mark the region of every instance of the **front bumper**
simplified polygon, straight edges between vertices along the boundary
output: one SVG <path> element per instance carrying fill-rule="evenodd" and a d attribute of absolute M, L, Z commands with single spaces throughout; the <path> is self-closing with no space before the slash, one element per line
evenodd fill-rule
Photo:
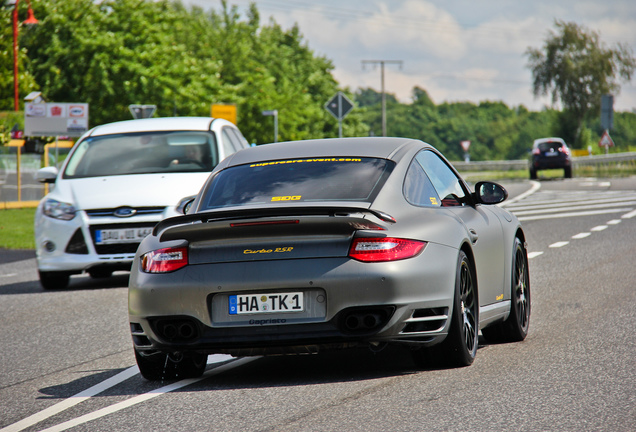
<path fill-rule="evenodd" d="M 113 270 L 130 270 L 139 242 L 134 242 L 104 247 L 95 245 L 95 229 L 102 227 L 126 228 L 130 226 L 141 226 L 151 228 L 165 216 L 161 214 L 131 220 L 112 217 L 95 219 L 90 217 L 83 211 L 78 211 L 76 217 L 69 221 L 56 219 L 43 215 L 39 206 L 35 216 L 35 234 L 37 266 L 40 272 L 59 272 L 80 273 L 95 267 L 106 268 Z"/>

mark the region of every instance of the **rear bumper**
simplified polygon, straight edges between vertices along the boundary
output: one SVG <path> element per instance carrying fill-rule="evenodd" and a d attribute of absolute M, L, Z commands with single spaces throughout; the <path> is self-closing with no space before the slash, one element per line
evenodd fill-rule
<path fill-rule="evenodd" d="M 239 355 L 278 353 L 351 346 L 376 342 L 398 342 L 430 345 L 441 341 L 447 335 L 454 294 L 457 250 L 430 243 L 421 255 L 412 259 L 385 263 L 363 263 L 346 258 L 332 258 L 197 265 L 191 265 L 173 273 L 160 275 L 139 272 L 134 262 L 129 287 L 129 317 L 134 344 L 138 350 L 193 351 Z M 306 300 L 313 313 L 296 318 L 291 314 L 280 313 L 251 315 L 240 321 L 233 322 L 215 300 L 236 293 L 271 293 L 285 291 L 302 291 L 316 298 Z"/>

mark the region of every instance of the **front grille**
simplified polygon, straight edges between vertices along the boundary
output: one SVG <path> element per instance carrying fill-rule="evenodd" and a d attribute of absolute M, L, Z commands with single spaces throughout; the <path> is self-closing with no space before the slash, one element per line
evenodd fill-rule
<path fill-rule="evenodd" d="M 135 214 L 129 217 L 133 218 L 137 216 L 141 216 L 156 215 L 163 213 L 165 207 L 129 207 L 136 212 Z M 112 217 L 116 216 L 115 211 L 121 207 L 116 208 L 96 209 L 86 210 L 86 214 L 91 218 L 104 217 Z"/>
<path fill-rule="evenodd" d="M 140 241 L 127 243 L 96 244 L 96 230 L 102 230 L 115 229 L 119 230 L 123 229 L 146 228 L 153 228 L 155 224 L 146 222 L 144 223 L 108 224 L 98 225 L 92 225 L 89 227 L 92 241 L 96 251 L 100 255 L 125 254 L 134 254 L 139 246 Z"/>

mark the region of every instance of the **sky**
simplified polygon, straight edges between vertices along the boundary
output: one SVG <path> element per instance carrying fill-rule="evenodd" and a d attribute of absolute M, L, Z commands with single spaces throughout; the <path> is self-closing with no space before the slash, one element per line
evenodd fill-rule
<path fill-rule="evenodd" d="M 379 61 L 384 61 L 384 89 L 404 103 L 411 103 L 413 87 L 425 89 L 435 103 L 466 101 L 476 103 L 487 101 L 502 101 L 512 108 L 522 105 L 534 111 L 553 104 L 549 96 L 536 98 L 532 92 L 532 76 L 525 53 L 529 47 L 542 49 L 546 37 L 555 29 L 555 20 L 574 22 L 600 34 L 600 38 L 606 47 L 615 47 L 619 42 L 628 45 L 636 56 L 636 0 L 228 0 L 228 4 L 237 6 L 243 17 L 250 3 L 256 3 L 263 24 L 267 24 L 271 17 L 286 30 L 297 24 L 308 46 L 316 54 L 330 59 L 335 67 L 333 75 L 340 85 L 353 91 L 368 87 L 381 92 L 381 68 Z M 630 83 L 622 83 L 621 92 L 614 96 L 614 110 L 636 112 L 636 75 Z M 205 9 L 221 10 L 221 0 L 184 0 L 184 4 L 195 4 Z"/>

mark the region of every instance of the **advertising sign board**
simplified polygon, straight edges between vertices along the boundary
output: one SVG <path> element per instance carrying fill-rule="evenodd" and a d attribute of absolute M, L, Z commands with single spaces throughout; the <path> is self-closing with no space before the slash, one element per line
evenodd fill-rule
<path fill-rule="evenodd" d="M 25 103 L 25 136 L 61 136 L 78 137 L 88 130 L 89 107 L 88 103 L 59 103 L 52 102 L 48 103 Z"/>

